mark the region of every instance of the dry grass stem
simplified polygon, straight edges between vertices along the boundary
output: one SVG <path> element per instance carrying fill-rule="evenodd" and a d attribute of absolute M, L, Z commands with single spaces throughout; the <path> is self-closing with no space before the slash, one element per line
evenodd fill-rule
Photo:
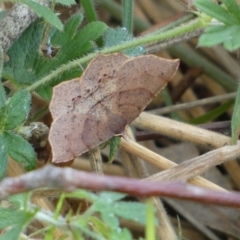
<path fill-rule="evenodd" d="M 161 156 L 142 146 L 130 140 L 127 141 L 123 139 L 121 139 L 120 147 L 124 149 L 126 151 L 152 164 L 162 170 L 165 170 L 177 166 L 177 164 Z M 217 185 L 201 177 L 196 177 L 192 179 L 189 182 L 197 186 L 205 187 L 207 188 L 219 190 L 224 190 L 224 189 Z M 159 180 L 156 176 L 155 181 L 159 181 Z M 148 178 L 151 179 L 151 177 Z"/>
<path fill-rule="evenodd" d="M 238 158 L 240 155 L 240 145 L 235 145 L 233 146 L 226 146 L 219 149 L 214 150 L 202 155 L 192 159 L 185 161 L 177 166 L 173 168 L 164 171 L 151 176 L 151 177 L 148 178 L 152 180 L 156 180 L 161 181 L 159 180 L 168 181 L 177 181 L 182 180 L 186 181 L 201 174 L 207 170 L 226 161 L 227 161 Z"/>
<path fill-rule="evenodd" d="M 168 216 L 160 199 L 156 197 L 152 197 L 154 206 L 156 209 L 156 216 L 159 222 L 159 224 L 157 228 L 156 229 L 157 235 L 159 239 L 172 240 L 177 240 L 177 235 L 176 235 L 172 225 Z M 129 153 L 122 150 L 122 154 L 126 156 L 124 158 L 123 156 L 123 161 L 128 173 L 129 173 L 129 176 L 134 177 L 136 176 L 140 178 L 145 178 L 149 176 L 148 170 L 147 169 L 143 160 L 135 156 L 137 155 L 129 154 Z M 130 127 L 126 130 L 128 138 L 132 140 L 131 141 L 135 142 L 134 136 L 132 131 Z"/>
<path fill-rule="evenodd" d="M 98 147 L 91 149 L 89 152 L 90 162 L 92 169 L 92 170 L 98 174 L 103 175 L 103 170 L 102 159 L 101 152 L 99 148 L 100 147 Z"/>
<path fill-rule="evenodd" d="M 182 141 L 187 141 L 210 148 L 217 148 L 222 147 L 226 145 L 230 145 L 231 141 L 229 137 L 207 130 L 184 123 L 180 122 L 167 118 L 159 116 L 144 112 L 142 112 L 140 116 L 133 122 L 133 125 L 138 128 L 152 131 L 169 137 L 175 139 Z"/>
<path fill-rule="evenodd" d="M 235 92 L 233 93 L 225 94 L 220 96 L 216 96 L 190 102 L 179 104 L 178 104 L 171 106 L 161 108 L 148 111 L 148 113 L 159 115 L 167 114 L 175 111 L 184 110 L 192 108 L 206 105 L 224 101 L 228 100 L 233 99 L 236 97 L 236 93 Z"/>

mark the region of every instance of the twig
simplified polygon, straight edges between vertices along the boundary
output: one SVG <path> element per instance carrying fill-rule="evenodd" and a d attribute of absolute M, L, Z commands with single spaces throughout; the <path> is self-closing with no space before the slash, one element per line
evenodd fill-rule
<path fill-rule="evenodd" d="M 226 101 L 227 100 L 234 99 L 236 96 L 236 92 L 227 94 L 224 95 L 211 97 L 195 101 L 181 104 L 176 105 L 153 110 L 147 111 L 150 113 L 160 115 L 170 113 L 174 111 L 185 110 L 191 108 L 202 106 L 218 102 Z"/>
<path fill-rule="evenodd" d="M 51 165 L 49 165 L 39 170 L 33 171 L 14 178 L 6 178 L 0 182 L 0 199 L 4 199 L 11 195 L 36 189 L 42 187 L 59 188 L 65 191 L 72 191 L 75 189 L 80 188 L 97 191 L 107 190 L 108 191 L 116 191 L 138 196 L 145 197 L 154 196 L 169 197 L 194 201 L 204 203 L 208 203 L 225 206 L 236 207 L 240 207 L 240 194 L 236 192 L 225 192 L 212 190 L 204 189 L 179 182 L 155 182 L 144 182 L 136 179 L 108 176 L 103 176 L 91 173 L 81 172 L 83 171 L 77 171 L 68 167 L 64 168 L 55 167 Z"/>

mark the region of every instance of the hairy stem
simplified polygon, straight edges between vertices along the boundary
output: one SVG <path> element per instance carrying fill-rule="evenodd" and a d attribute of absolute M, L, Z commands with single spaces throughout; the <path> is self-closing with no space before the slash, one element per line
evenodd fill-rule
<path fill-rule="evenodd" d="M 165 32 L 159 34 L 149 35 L 143 37 L 137 38 L 129 42 L 126 42 L 119 45 L 110 47 L 94 53 L 92 53 L 82 58 L 72 61 L 65 65 L 64 65 L 57 69 L 47 76 L 41 79 L 37 82 L 28 87 L 27 90 L 32 91 L 33 91 L 42 86 L 52 81 L 52 79 L 56 78 L 57 77 L 66 71 L 69 71 L 69 69 L 73 69 L 82 65 L 88 62 L 95 57 L 96 57 L 96 55 L 100 53 L 104 54 L 108 54 L 116 52 L 120 52 L 127 49 L 147 44 L 153 44 L 159 42 L 173 39 L 178 36 L 183 36 L 189 33 L 190 32 L 200 28 L 204 28 L 204 25 L 201 20 L 197 18 L 196 20 L 193 20 L 185 24 Z"/>

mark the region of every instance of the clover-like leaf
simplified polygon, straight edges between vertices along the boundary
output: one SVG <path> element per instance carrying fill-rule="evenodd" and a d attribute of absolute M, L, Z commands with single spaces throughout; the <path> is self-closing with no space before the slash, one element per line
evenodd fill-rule
<path fill-rule="evenodd" d="M 36 154 L 31 145 L 24 139 L 18 135 L 15 134 L 9 131 L 5 131 L 3 134 L 5 139 L 4 140 L 7 146 L 7 151 L 9 156 L 16 161 L 20 163 L 23 163 L 26 170 L 31 170 L 35 168 L 36 166 Z"/>
<path fill-rule="evenodd" d="M 36 2 L 37 1 L 29 0 L 21 0 L 21 2 L 22 2 L 30 7 L 39 17 L 43 17 L 45 21 L 46 21 L 52 25 L 53 26 L 60 30 L 63 30 L 63 25 L 60 20 L 54 12 L 47 7 Z"/>
<path fill-rule="evenodd" d="M 240 21 L 234 16 L 226 9 L 222 6 L 221 6 L 216 3 L 214 3 L 210 0 L 195 0 L 195 4 L 199 10 L 212 17 L 227 25 L 231 25 L 238 24 L 240 23 Z M 230 0 L 232 1 L 234 0 Z"/>
<path fill-rule="evenodd" d="M 10 130 L 15 128 L 19 126 L 21 124 L 27 119 L 29 113 L 31 100 L 31 96 L 29 92 L 26 90 L 20 90 L 12 96 L 6 106 L 5 113 L 5 127 L 3 127 L 7 130 Z"/>

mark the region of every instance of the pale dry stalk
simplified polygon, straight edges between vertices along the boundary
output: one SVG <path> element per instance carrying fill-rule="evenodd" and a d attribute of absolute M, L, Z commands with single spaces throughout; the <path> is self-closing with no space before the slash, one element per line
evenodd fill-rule
<path fill-rule="evenodd" d="M 139 157 L 144 160 L 152 164 L 157 167 L 161 170 L 166 170 L 177 166 L 177 164 L 165 158 L 142 146 L 141 145 L 130 140 L 127 141 L 123 139 L 121 139 L 120 147 L 124 149 L 126 151 L 134 155 Z M 224 189 L 217 185 L 201 177 L 198 176 L 188 181 L 192 184 L 203 187 L 218 190 L 224 190 Z M 156 178 L 155 181 L 157 180 Z"/>
<path fill-rule="evenodd" d="M 136 127 L 143 129 L 152 131 L 169 137 L 175 139 L 182 141 L 186 141 L 191 142 L 195 144 L 202 145 L 208 148 L 217 148 L 222 147 L 226 145 L 230 145 L 232 140 L 228 137 L 221 134 L 217 133 L 194 126 L 167 118 L 159 116 L 154 115 L 146 112 L 142 112 L 141 114 L 132 124 Z"/>
<path fill-rule="evenodd" d="M 96 147 L 92 149 L 89 152 L 90 161 L 91 167 L 94 172 L 98 174 L 103 175 L 103 166 L 101 152 L 99 148 L 100 147 Z"/>

